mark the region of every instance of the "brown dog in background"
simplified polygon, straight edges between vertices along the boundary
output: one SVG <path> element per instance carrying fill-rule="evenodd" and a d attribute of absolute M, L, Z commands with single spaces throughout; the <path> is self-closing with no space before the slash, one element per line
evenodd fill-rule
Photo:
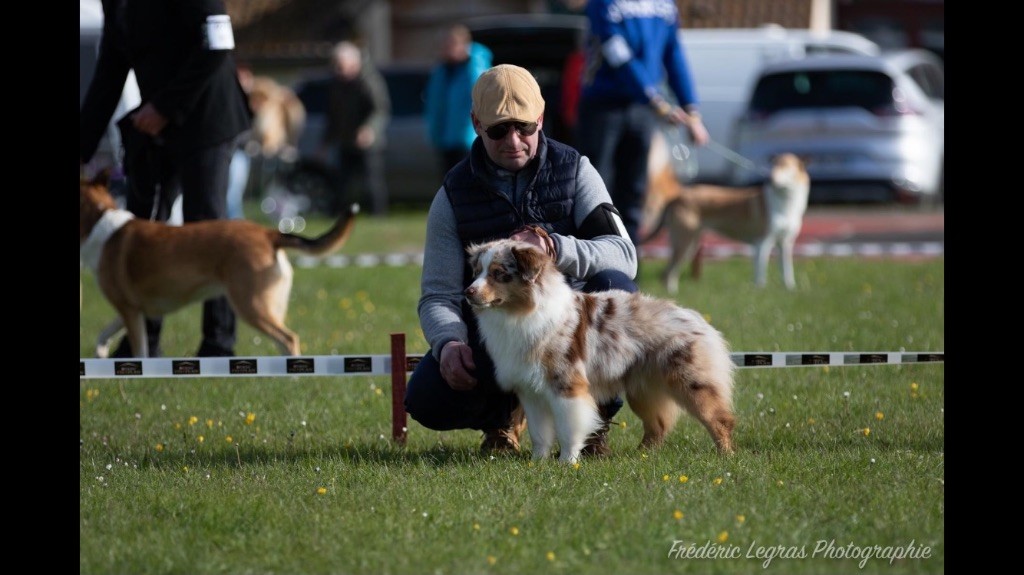
<path fill-rule="evenodd" d="M 778 245 L 781 270 L 784 283 L 788 289 L 795 289 L 796 285 L 793 263 L 793 247 L 801 229 L 808 202 L 810 181 L 803 161 L 791 152 L 774 157 L 768 181 L 761 186 L 733 187 L 704 184 L 682 185 L 673 171 L 664 137 L 656 135 L 649 160 L 649 186 L 645 209 L 641 244 L 649 242 L 666 227 L 668 231 L 670 254 L 661 278 L 668 293 L 677 293 L 679 274 L 684 263 L 693 261 L 695 267 L 703 230 L 712 230 L 722 235 L 754 246 L 754 281 L 757 286 L 766 285 L 768 260 L 774 247 Z"/>
<path fill-rule="evenodd" d="M 246 220 L 226 219 L 186 223 L 179 226 L 138 218 L 118 207 L 107 186 L 107 176 L 104 172 L 92 180 L 80 182 L 80 257 L 83 264 L 94 272 L 101 291 L 118 313 L 119 319 L 103 330 L 103 337 L 108 338 L 125 326 L 134 357 L 149 357 L 144 319 L 161 317 L 191 303 L 225 294 L 239 317 L 274 340 L 283 354 L 296 355 L 300 353 L 299 337 L 284 325 L 294 273 L 284 249 L 293 249 L 317 256 L 326 255 L 342 247 L 353 230 L 358 204 L 353 204 L 326 233 L 314 239 L 283 233 Z M 100 357 L 105 357 L 104 339 L 96 349 Z"/>

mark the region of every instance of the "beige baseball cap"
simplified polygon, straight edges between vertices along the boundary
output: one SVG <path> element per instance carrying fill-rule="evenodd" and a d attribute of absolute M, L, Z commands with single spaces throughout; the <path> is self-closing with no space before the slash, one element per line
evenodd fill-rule
<path fill-rule="evenodd" d="M 521 67 L 509 64 L 500 64 L 485 71 L 476 81 L 472 90 L 472 111 L 485 129 L 499 123 L 511 121 L 527 123 L 535 123 L 544 111 L 545 105 L 538 82 L 529 71 Z"/>

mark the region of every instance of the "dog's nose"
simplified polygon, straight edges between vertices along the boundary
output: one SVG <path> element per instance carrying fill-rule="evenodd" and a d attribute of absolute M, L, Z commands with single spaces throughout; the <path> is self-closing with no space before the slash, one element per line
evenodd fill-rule
<path fill-rule="evenodd" d="M 476 294 L 477 290 L 475 287 L 471 286 L 469 287 L 468 287 L 464 290 L 464 294 L 467 296 L 471 296 Z"/>

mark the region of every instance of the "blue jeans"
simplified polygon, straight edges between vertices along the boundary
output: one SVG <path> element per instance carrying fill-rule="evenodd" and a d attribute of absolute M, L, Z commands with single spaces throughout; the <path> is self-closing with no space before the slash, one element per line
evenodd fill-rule
<path fill-rule="evenodd" d="M 580 153 L 586 156 L 598 171 L 609 190 L 613 204 L 619 211 L 626 229 L 634 244 L 638 246 L 640 226 L 648 183 L 647 164 L 651 142 L 658 120 L 654 111 L 649 105 L 637 103 L 615 103 L 580 100 L 576 139 Z"/>
<path fill-rule="evenodd" d="M 496 383 L 493 362 L 480 341 L 473 322 L 469 322 L 469 344 L 472 349 L 477 368 L 475 374 L 479 384 L 469 391 L 454 391 L 441 376 L 439 363 L 431 351 L 425 354 L 408 381 L 404 403 L 406 412 L 415 420 L 427 428 L 440 431 L 459 429 L 489 430 L 507 427 L 518 401 L 514 394 L 501 390 Z M 631 292 L 637 292 L 637 285 L 625 274 L 614 270 L 597 273 L 580 290 L 587 293 L 619 289 Z M 623 405 L 622 399 L 618 397 L 600 408 L 609 420 Z"/>

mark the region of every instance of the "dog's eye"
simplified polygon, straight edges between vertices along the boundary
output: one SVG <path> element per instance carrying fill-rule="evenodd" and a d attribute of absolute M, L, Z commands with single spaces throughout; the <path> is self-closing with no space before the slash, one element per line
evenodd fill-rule
<path fill-rule="evenodd" d="M 501 283 L 508 283 L 512 281 L 514 276 L 510 271 L 515 271 L 507 269 L 503 266 L 494 266 L 490 272 L 490 277 L 495 281 Z"/>

